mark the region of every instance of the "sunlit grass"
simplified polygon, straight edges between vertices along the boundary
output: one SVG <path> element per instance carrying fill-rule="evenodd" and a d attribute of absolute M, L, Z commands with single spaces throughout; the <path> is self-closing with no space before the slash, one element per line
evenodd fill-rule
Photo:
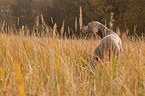
<path fill-rule="evenodd" d="M 31 95 L 32 96 L 36 95 L 41 96 L 48 96 L 52 95 L 65 96 L 92 96 L 96 95 L 101 96 L 105 95 L 109 96 L 113 96 L 122 95 L 129 96 L 133 95 L 137 96 L 141 96 L 145 95 L 145 41 L 140 39 L 140 41 L 129 38 L 122 38 L 123 42 L 123 52 L 120 57 L 118 62 L 110 62 L 104 63 L 97 65 L 95 70 L 89 68 L 89 62 L 91 61 L 95 47 L 98 45 L 99 41 L 98 39 L 88 39 L 90 40 L 82 39 L 63 39 L 47 37 L 26 36 L 20 35 L 9 35 L 1 34 L 0 39 L 0 95 L 3 96 L 5 95 L 10 96 L 18 96 L 18 94 L 21 96 L 27 96 Z M 95 79 L 93 75 L 88 76 L 87 74 L 91 71 L 95 75 Z M 94 80 L 96 81 L 95 86 L 96 90 L 94 90 Z"/>

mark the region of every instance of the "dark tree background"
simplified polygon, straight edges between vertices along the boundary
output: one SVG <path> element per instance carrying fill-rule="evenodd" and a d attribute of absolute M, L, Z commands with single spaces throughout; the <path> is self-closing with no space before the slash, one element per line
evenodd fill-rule
<path fill-rule="evenodd" d="M 50 26 L 54 26 L 53 25 L 51 21 L 51 17 L 53 18 L 54 22 L 58 24 L 58 30 L 61 26 L 64 19 L 65 20 L 65 24 L 66 30 L 68 26 L 73 29 L 74 29 L 75 19 L 77 17 L 79 21 L 79 10 L 80 6 L 82 7 L 83 11 L 83 25 L 85 25 L 89 22 L 96 20 L 101 22 L 101 23 L 105 24 L 105 21 L 107 21 L 107 26 L 109 25 L 110 17 L 110 13 L 113 12 L 114 14 L 114 30 L 117 26 L 118 27 L 122 30 L 121 32 L 125 31 L 125 27 L 128 27 L 130 31 L 129 30 L 130 34 L 134 34 L 134 26 L 138 26 L 137 27 L 136 31 L 138 35 L 141 35 L 143 32 L 145 35 L 145 0 L 0 0 L 0 26 L 2 26 L 2 22 L 5 20 L 11 26 L 15 25 L 18 28 L 22 26 L 22 25 L 26 25 L 30 28 L 34 27 L 35 21 L 37 16 L 43 15 L 46 23 Z M 18 22 L 17 22 L 19 18 L 19 24 L 17 24 Z"/>

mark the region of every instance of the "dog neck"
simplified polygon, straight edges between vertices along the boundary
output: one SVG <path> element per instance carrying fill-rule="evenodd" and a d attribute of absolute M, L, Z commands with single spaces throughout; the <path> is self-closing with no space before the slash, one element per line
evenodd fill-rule
<path fill-rule="evenodd" d="M 102 24 L 100 24 L 100 27 L 97 33 L 97 35 L 98 35 L 102 38 L 108 35 L 116 33 L 114 32 L 113 31 L 109 29 L 105 26 Z"/>

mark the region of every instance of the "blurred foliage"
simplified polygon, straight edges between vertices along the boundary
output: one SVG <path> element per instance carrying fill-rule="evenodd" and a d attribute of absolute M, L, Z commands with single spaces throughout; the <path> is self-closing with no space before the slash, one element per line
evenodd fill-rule
<path fill-rule="evenodd" d="M 121 31 L 125 31 L 128 27 L 130 31 L 130 34 L 134 34 L 134 26 L 138 25 L 137 26 L 136 32 L 140 35 L 145 32 L 145 10 L 144 6 L 145 4 L 145 0 L 8 0 L 2 1 L 4 0 L 0 1 L 0 19 L 1 25 L 4 20 L 5 20 L 10 23 L 8 24 L 11 25 L 16 25 L 17 28 L 21 27 L 22 25 L 26 25 L 30 28 L 32 28 L 35 23 L 36 17 L 41 15 L 41 13 L 44 17 L 45 21 L 49 26 L 53 26 L 51 17 L 52 19 L 53 17 L 53 22 L 57 23 L 59 29 L 60 28 L 61 28 L 63 20 L 65 20 L 65 23 L 66 31 L 68 26 L 72 29 L 74 30 L 75 18 L 77 17 L 78 22 L 79 20 L 79 10 L 80 6 L 82 6 L 83 12 L 83 25 L 85 25 L 89 22 L 96 20 L 101 22 L 101 23 L 105 24 L 105 20 L 107 21 L 107 25 L 109 28 L 110 14 L 112 11 L 114 14 L 114 31 L 116 27 L 120 27 Z M 19 23 L 18 21 L 19 18 Z"/>
<path fill-rule="evenodd" d="M 16 0 L 14 4 L 11 4 L 12 15 L 15 17 L 14 19 L 16 22 L 15 21 L 16 27 L 21 27 L 22 25 L 26 25 L 30 27 L 32 27 L 34 24 L 35 23 L 34 18 L 35 18 L 33 6 L 33 1 L 31 0 Z"/>

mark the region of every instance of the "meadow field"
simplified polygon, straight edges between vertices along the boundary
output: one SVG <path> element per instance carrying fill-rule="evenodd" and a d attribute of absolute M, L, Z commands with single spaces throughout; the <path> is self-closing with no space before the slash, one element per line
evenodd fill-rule
<path fill-rule="evenodd" d="M 101 40 L 98 38 L 92 38 L 88 39 L 82 38 L 62 38 L 50 36 L 36 36 L 32 35 L 30 36 L 25 34 L 11 34 L 17 32 L 13 32 L 6 34 L 4 30 L 1 30 L 0 37 L 0 96 L 144 96 L 145 94 L 145 41 L 144 37 L 130 36 L 122 35 L 121 37 L 123 45 L 123 51 L 120 57 L 118 62 L 103 62 L 97 65 L 96 70 L 89 69 L 89 64 L 93 56 L 94 50 Z M 90 70 L 96 77 L 92 75 L 88 75 Z M 23 33 L 23 28 L 18 33 Z M 94 79 L 95 81 L 95 90 L 94 90 Z"/>

